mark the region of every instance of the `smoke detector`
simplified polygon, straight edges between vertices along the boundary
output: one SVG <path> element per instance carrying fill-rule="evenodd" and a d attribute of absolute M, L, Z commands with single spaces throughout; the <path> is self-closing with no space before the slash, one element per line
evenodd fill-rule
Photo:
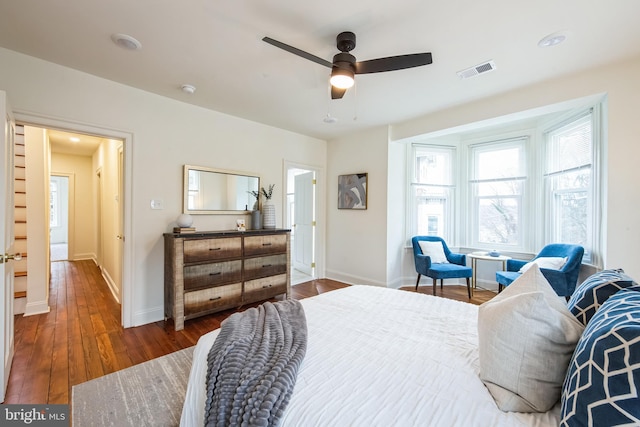
<path fill-rule="evenodd" d="M 494 61 L 490 60 L 472 67 L 457 72 L 457 75 L 462 79 L 464 79 L 472 77 L 492 71 L 497 68 Z"/>
<path fill-rule="evenodd" d="M 112 41 L 117 45 L 125 49 L 130 50 L 139 50 L 142 48 L 142 44 L 136 39 L 130 35 L 118 33 L 111 36 Z"/>
<path fill-rule="evenodd" d="M 194 93 L 196 89 L 195 86 L 189 84 L 185 84 L 181 86 L 181 90 L 185 93 L 189 94 L 193 94 Z"/>

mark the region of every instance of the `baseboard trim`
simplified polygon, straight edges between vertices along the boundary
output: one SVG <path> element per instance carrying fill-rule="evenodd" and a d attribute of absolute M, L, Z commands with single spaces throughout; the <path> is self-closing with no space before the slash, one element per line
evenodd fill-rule
<path fill-rule="evenodd" d="M 133 320 L 133 325 L 134 327 L 156 322 L 164 320 L 164 307 L 158 307 L 147 310 L 141 311 L 134 313 Z"/>
<path fill-rule="evenodd" d="M 28 316 L 41 314 L 45 314 L 50 312 L 50 307 L 46 301 L 38 301 L 40 302 L 27 303 L 25 307 L 24 317 Z"/>
<path fill-rule="evenodd" d="M 121 304 L 119 293 L 119 290 L 111 277 L 106 269 L 100 267 L 102 277 L 103 277 L 109 288 L 114 298 L 118 304 Z"/>

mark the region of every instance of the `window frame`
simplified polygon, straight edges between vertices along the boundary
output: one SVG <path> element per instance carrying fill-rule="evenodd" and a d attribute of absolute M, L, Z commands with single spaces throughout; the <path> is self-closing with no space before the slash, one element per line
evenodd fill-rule
<path fill-rule="evenodd" d="M 602 237 L 606 226 L 603 222 L 603 204 L 606 200 L 603 174 L 606 169 L 606 119 L 604 115 L 606 108 L 606 97 L 589 105 L 561 111 L 518 122 L 470 132 L 450 133 L 440 133 L 432 139 L 414 140 L 407 146 L 407 187 L 406 230 L 408 242 L 416 233 L 417 220 L 411 216 L 417 213 L 415 193 L 415 168 L 416 146 L 439 150 L 450 150 L 454 153 L 452 169 L 453 179 L 450 196 L 452 210 L 445 220 L 445 240 L 465 251 L 497 249 L 515 258 L 537 253 L 545 244 L 553 243 L 551 196 L 545 176 L 547 146 L 545 137 L 547 133 L 591 112 L 592 139 L 591 184 L 588 195 L 590 201 L 588 209 L 591 215 L 587 228 L 593 244 L 582 262 L 602 269 L 604 248 Z M 521 243 L 518 247 L 482 244 L 472 237 L 476 235 L 477 225 L 473 222 L 477 215 L 469 214 L 472 208 L 473 192 L 471 181 L 473 176 L 473 162 L 471 153 L 474 147 L 499 143 L 500 141 L 528 137 L 525 146 L 527 175 L 522 189 Z"/>
<path fill-rule="evenodd" d="M 418 143 L 412 143 L 407 151 L 408 163 L 408 177 L 409 183 L 407 193 L 408 206 L 406 219 L 408 232 L 407 241 L 410 241 L 412 236 L 419 234 L 418 229 L 418 199 L 423 198 L 416 194 L 418 187 L 428 188 L 441 189 L 444 195 L 431 197 L 431 199 L 444 199 L 443 226 L 443 231 L 437 235 L 449 242 L 454 241 L 454 227 L 456 200 L 456 181 L 457 175 L 456 171 L 458 163 L 457 156 L 457 150 L 456 146 Z M 419 151 L 437 153 L 444 153 L 449 157 L 450 181 L 448 184 L 434 184 L 418 182 L 417 163 L 416 159 Z M 430 219 L 428 215 L 427 223 Z"/>

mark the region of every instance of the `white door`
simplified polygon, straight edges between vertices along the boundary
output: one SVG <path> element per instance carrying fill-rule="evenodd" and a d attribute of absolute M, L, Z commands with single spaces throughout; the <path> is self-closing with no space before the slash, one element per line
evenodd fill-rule
<path fill-rule="evenodd" d="M 294 268 L 308 275 L 313 275 L 313 271 L 314 223 L 314 172 L 309 172 L 295 176 L 294 201 L 294 225 L 295 229 L 294 233 L 293 264 Z"/>
<path fill-rule="evenodd" d="M 0 179 L 0 245 L 0 286 L 2 290 L 0 294 L 0 328 L 2 335 L 0 342 L 0 353 L 4 359 L 0 367 L 0 401 L 4 402 L 14 351 L 14 319 L 13 314 L 14 292 L 14 268 L 12 260 L 14 255 L 14 144 L 15 126 L 5 92 L 0 91 L 0 114 L 4 127 L 0 140 Z"/>

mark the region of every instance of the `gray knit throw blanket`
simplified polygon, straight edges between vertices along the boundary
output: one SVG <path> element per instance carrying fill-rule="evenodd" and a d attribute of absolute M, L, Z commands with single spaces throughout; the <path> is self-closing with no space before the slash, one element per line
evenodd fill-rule
<path fill-rule="evenodd" d="M 221 330 L 208 355 L 208 369 L 206 381 L 205 426 L 277 426 L 290 399 L 296 380 L 298 369 L 305 355 L 307 342 L 307 328 L 305 315 L 301 304 L 295 300 L 286 300 L 273 303 L 267 302 L 255 308 L 231 315 L 221 325 Z"/>

